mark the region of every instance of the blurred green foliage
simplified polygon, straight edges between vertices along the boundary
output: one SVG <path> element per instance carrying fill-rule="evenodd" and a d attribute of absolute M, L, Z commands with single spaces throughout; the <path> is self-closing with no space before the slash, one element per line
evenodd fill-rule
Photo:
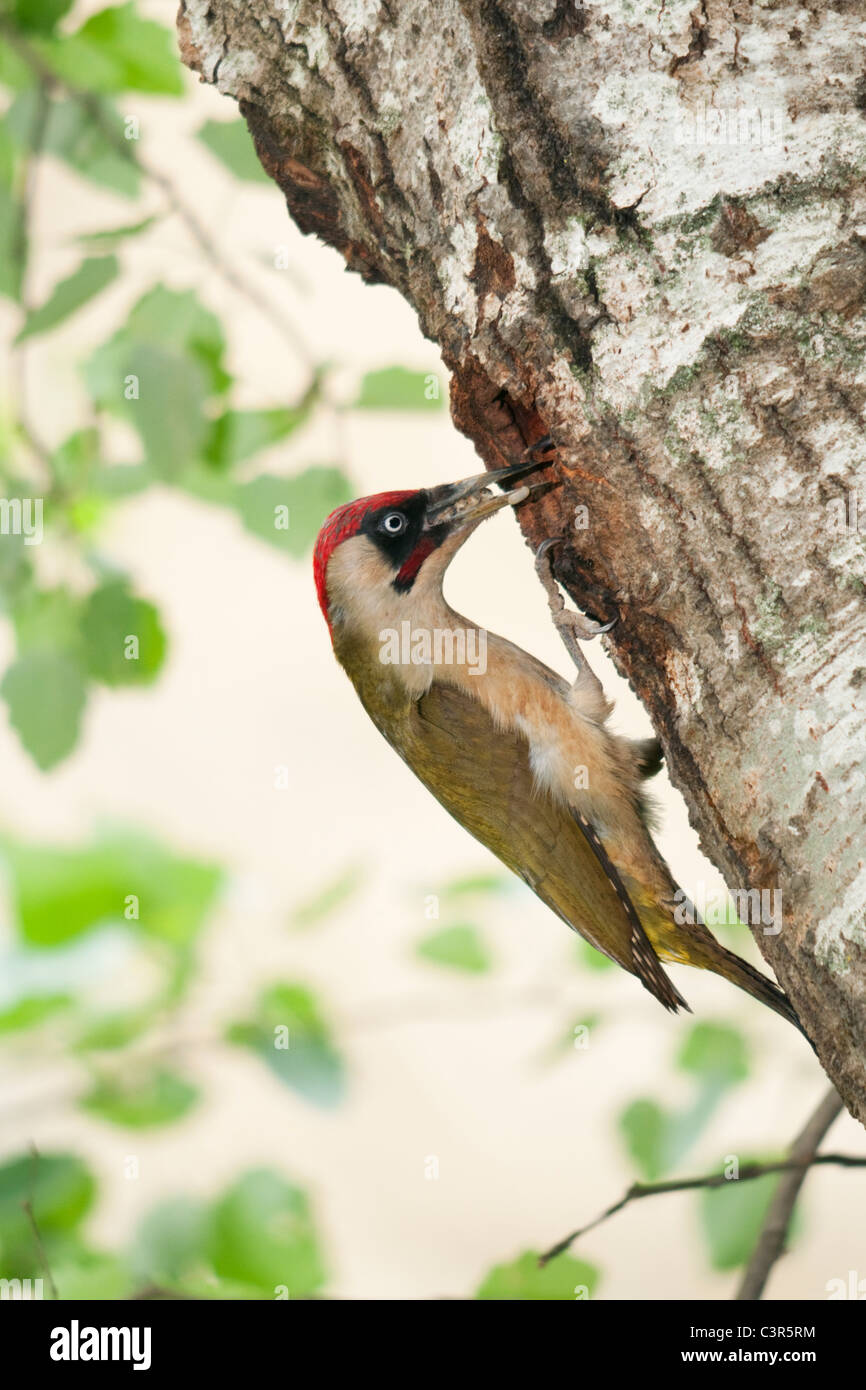
<path fill-rule="evenodd" d="M 646 1098 L 633 1101 L 620 1115 L 620 1127 L 629 1151 L 643 1178 L 650 1182 L 667 1175 L 686 1156 L 729 1089 L 748 1078 L 749 1070 L 745 1040 L 738 1031 L 725 1025 L 701 1022 L 692 1025 L 678 1053 L 677 1066 L 694 1080 L 694 1095 L 690 1104 L 675 1110 Z"/>
<path fill-rule="evenodd" d="M 36 767 L 47 774 L 72 754 L 82 736 L 93 689 L 122 693 L 158 681 L 172 652 L 170 627 L 152 601 L 100 549 L 100 530 L 114 508 L 156 486 L 173 488 L 236 517 L 238 525 L 294 562 L 307 554 L 325 514 L 354 495 L 344 458 L 310 459 L 292 473 L 262 470 L 259 455 L 305 438 L 304 431 L 323 412 L 441 410 L 439 379 L 394 364 L 369 372 L 346 405 L 332 398 L 333 364 L 311 362 L 299 397 L 240 407 L 223 322 L 190 285 L 156 283 L 131 304 L 122 296 L 125 269 L 167 216 L 181 217 L 204 259 L 237 290 L 240 281 L 190 214 L 167 172 L 141 158 L 136 120 L 116 104 L 132 92 L 179 102 L 187 89 L 172 33 L 130 3 L 107 6 L 76 24 L 70 0 L 5 0 L 0 15 L 0 294 L 19 307 L 13 355 L 21 369 L 33 344 L 67 325 L 102 295 L 112 311 L 113 331 L 81 352 L 76 428 L 58 442 L 42 435 L 51 403 L 22 396 L 0 423 L 0 485 L 6 517 L 38 498 L 45 542 L 55 556 L 49 581 L 34 552 L 44 537 L 5 524 L 0 529 L 0 606 L 16 645 L 0 687 L 11 726 Z M 0 1045 L 68 1055 L 82 1070 L 77 1103 L 93 1123 L 133 1131 L 181 1124 L 203 1098 L 200 1085 L 184 1073 L 166 1042 L 196 977 L 198 943 L 219 902 L 224 871 L 134 831 L 115 830 L 74 845 L 52 846 L 0 836 L 14 943 L 0 973 Z M 329 1272 L 309 1195 L 280 1172 L 245 1172 L 208 1201 L 178 1195 L 147 1213 L 128 1248 L 107 1252 L 91 1246 L 84 1227 L 98 1199 L 98 1182 L 82 1157 L 33 1151 L 0 1164 L 0 1278 L 51 1277 L 61 1297 L 121 1298 L 152 1284 L 194 1297 L 309 1298 L 326 1290 Z M 217 1038 L 273 1074 L 276 1102 L 337 1106 L 347 1095 L 351 1070 L 338 1021 L 306 982 L 273 981 Z M 695 1024 L 675 1060 L 692 1098 L 678 1109 L 652 1097 L 636 1098 L 617 1119 L 627 1154 L 643 1179 L 667 1175 L 687 1156 L 724 1100 L 750 1073 L 746 1039 L 725 1025 Z M 34 176 L 49 176 L 53 160 L 85 183 L 134 204 L 111 225 L 86 228 L 69 246 L 68 268 L 38 300 L 33 297 L 32 194 Z M 414 943 L 418 968 L 491 975 L 500 965 L 487 943 L 487 921 L 514 882 L 501 873 L 479 873 L 438 886 L 444 921 Z M 563 1017 L 553 1023 L 547 1064 L 563 1064 L 617 1010 L 608 1004 L 619 974 L 589 945 L 564 943 L 579 969 L 563 972 Z M 533 1251 L 492 1267 L 477 1288 L 477 1299 L 580 1300 L 598 1290 L 600 1270 L 565 1253 L 541 1268 Z M 747 1256 L 775 1182 L 768 1179 L 705 1192 L 696 1198 L 710 1263 L 730 1270 Z M 267 184 L 243 120 L 206 121 L 195 134 L 218 179 Z M 293 910 L 292 929 L 320 929 L 354 903 L 365 880 L 360 866 L 347 866 Z M 124 975 L 143 986 L 107 1006 L 88 986 L 96 966 L 118 949 L 128 952 Z M 113 452 L 118 421 L 132 440 L 132 456 L 121 463 Z M 275 323 L 274 305 L 249 300 Z M 571 978 L 593 1003 L 570 997 Z M 146 193 L 157 194 L 157 204 L 134 205 Z"/>
<path fill-rule="evenodd" d="M 299 399 L 240 410 L 233 402 L 237 384 L 227 366 L 223 324 L 192 289 L 155 284 L 124 312 L 118 305 L 118 327 L 81 363 L 81 427 L 59 444 L 44 441 L 34 403 L 21 400 L 19 417 L 8 422 L 0 485 L 8 498 L 40 498 L 46 543 L 74 547 L 94 578 L 90 593 L 57 584 L 48 592 L 42 587 L 31 546 L 5 526 L 0 542 L 0 605 L 14 623 L 19 650 L 0 687 L 12 724 L 35 763 L 46 772 L 70 755 L 81 736 L 91 687 L 141 684 L 157 678 L 169 652 L 164 622 L 128 576 L 112 572 L 99 551 L 99 527 L 111 506 L 160 482 L 232 511 L 249 532 L 295 559 L 306 555 L 325 515 L 354 493 L 342 460 L 308 464 L 293 476 L 250 472 L 250 460 L 299 433 L 317 412 L 341 409 L 330 399 L 330 365 L 313 363 Z M 154 231 L 167 211 L 185 218 L 201 252 L 238 288 L 237 273 L 225 266 L 165 176 L 140 157 L 137 118 L 119 114 L 114 103 L 126 93 L 180 99 L 187 88 L 172 32 L 128 4 L 105 7 L 76 27 L 68 23 L 69 4 L 8 2 L 0 20 L 0 84 L 7 98 L 0 124 L 0 292 L 22 305 L 16 350 L 23 354 L 31 341 L 58 328 L 123 278 L 123 258 L 134 254 L 136 240 Z M 169 206 L 112 228 L 94 227 L 78 236 L 84 254 L 38 303 L 31 296 L 30 196 L 35 168 L 50 157 L 62 160 L 83 179 L 132 200 L 152 185 Z M 442 405 L 437 378 L 388 366 L 364 378 L 352 409 L 439 409 Z M 242 119 L 204 123 L 197 138 L 218 160 L 214 176 L 268 183 Z M 124 421 L 138 440 L 138 458 L 119 465 L 110 454 L 110 420 Z"/>
<path fill-rule="evenodd" d="M 335 1105 L 342 1099 L 345 1085 L 344 1064 L 333 1043 L 332 1030 L 326 1022 L 319 1004 L 309 989 L 298 984 L 277 984 L 270 987 L 260 996 L 251 1019 L 233 1024 L 227 1034 L 229 1040 L 252 1049 L 282 1082 L 315 1104 L 327 1107 Z"/>
<path fill-rule="evenodd" d="M 245 181 L 271 183 L 270 178 L 265 172 L 254 151 L 245 122 L 241 118 L 231 121 L 206 121 L 198 132 L 198 138 L 226 167 L 237 178 Z"/>
<path fill-rule="evenodd" d="M 540 1268 L 538 1254 L 530 1251 L 522 1254 L 511 1263 L 493 1266 L 476 1293 L 476 1298 L 482 1300 L 519 1301 L 582 1301 L 592 1296 L 599 1282 L 599 1270 L 583 1261 L 562 1253 Z"/>
<path fill-rule="evenodd" d="M 107 922 L 127 923 L 139 934 L 182 951 L 190 946 L 199 932 L 214 901 L 222 876 L 219 868 L 177 856 L 142 834 L 114 831 L 83 848 L 71 849 L 18 843 L 10 839 L 0 840 L 0 847 L 21 939 L 36 947 L 52 947 L 79 936 Z"/>
<path fill-rule="evenodd" d="M 182 1077 L 163 1068 L 157 1068 L 142 1077 L 108 1079 L 99 1081 L 81 1100 L 82 1107 L 90 1113 L 118 1126 L 131 1129 L 148 1128 L 174 1122 L 187 1114 L 198 1098 L 198 1089 Z"/>
<path fill-rule="evenodd" d="M 465 924 L 446 927 L 427 936 L 416 945 L 418 957 L 438 965 L 469 973 L 484 973 L 492 967 L 492 959 L 478 930 L 472 925 Z"/>
<path fill-rule="evenodd" d="M 754 1250 L 779 1180 L 778 1176 L 768 1174 L 751 1180 L 743 1181 L 732 1178 L 723 1187 L 709 1188 L 701 1193 L 699 1203 L 701 1227 L 713 1268 L 720 1271 L 728 1271 L 744 1265 Z M 748 1155 L 739 1166 L 744 1167 L 753 1162 L 768 1164 L 774 1160 L 769 1156 L 760 1160 Z M 796 1237 L 798 1223 L 795 1216 L 789 1241 Z"/>
<path fill-rule="evenodd" d="M 256 469 L 257 456 L 297 438 L 318 414 L 351 409 L 441 409 L 438 379 L 395 366 L 370 373 L 345 406 L 331 398 L 332 364 L 308 363 L 308 380 L 297 398 L 239 408 L 223 324 L 192 287 L 153 284 L 131 304 L 112 300 L 115 325 L 102 342 L 84 349 L 80 366 L 79 426 L 58 442 L 42 434 L 47 405 L 30 386 L 0 423 L 0 607 L 14 636 L 15 652 L 0 680 L 8 720 L 36 767 L 48 773 L 72 754 L 83 734 L 91 690 L 146 687 L 159 679 L 172 653 L 168 625 L 154 603 L 100 549 L 100 531 L 113 508 L 159 484 L 230 512 L 250 535 L 297 561 L 305 557 L 326 514 L 355 494 L 343 460 L 310 461 L 293 473 Z M 22 381 L 30 345 L 69 324 L 94 301 L 121 287 L 139 243 L 172 214 L 184 222 L 199 252 L 236 292 L 247 292 L 239 273 L 224 261 L 164 172 L 140 155 L 138 119 L 127 114 L 129 93 L 179 100 L 188 89 L 173 33 L 129 4 L 109 5 L 75 24 L 70 0 L 4 0 L 0 16 L 0 293 L 20 306 L 13 351 Z M 178 1068 L 161 1042 L 196 980 L 198 940 L 218 901 L 224 872 L 133 831 L 117 830 L 76 845 L 38 845 L 0 834 L 14 943 L 0 971 L 0 1036 L 6 1045 L 65 1052 L 82 1066 L 78 1105 L 94 1122 L 132 1131 L 178 1124 L 198 1106 L 201 1088 Z M 327 1277 L 308 1197 L 276 1173 L 245 1173 L 209 1206 L 179 1198 L 149 1214 L 129 1252 L 92 1250 L 80 1229 L 98 1195 L 95 1178 L 77 1156 L 27 1154 L 0 1167 L 0 1277 L 38 1276 L 45 1259 L 63 1297 L 124 1297 L 148 1280 L 203 1296 L 294 1297 L 316 1293 Z M 336 1106 L 345 1094 L 348 1070 L 322 1005 L 304 983 L 275 983 L 263 989 L 247 1016 L 226 1029 L 225 1041 L 265 1063 L 277 1081 L 310 1104 Z M 68 268 L 37 300 L 31 291 L 36 255 L 30 237 L 34 179 L 49 180 L 54 159 L 82 180 L 129 202 L 153 192 L 160 203 L 80 232 L 67 250 Z M 240 118 L 203 123 L 196 138 L 215 160 L 213 177 L 270 185 Z M 292 925 L 309 929 L 328 919 L 357 892 L 362 876 L 355 867 L 295 909 Z M 129 978 L 147 983 L 109 1005 L 88 984 L 118 949 L 127 952 Z M 113 455 L 114 421 L 125 426 L 136 450 L 121 463 Z M 249 289 L 250 304 L 291 338 L 277 311 Z M 47 583 L 35 550 L 42 543 L 57 556 Z"/>
<path fill-rule="evenodd" d="M 97 1198 L 97 1182 L 83 1160 L 70 1154 L 39 1154 L 34 1152 L 0 1165 L 0 1277 L 26 1279 L 50 1276 L 61 1298 L 118 1299 L 154 1285 L 192 1297 L 269 1299 L 308 1297 L 319 1291 L 328 1276 L 309 1197 L 279 1174 L 265 1169 L 245 1172 L 209 1203 L 179 1197 L 159 1205 L 144 1216 L 128 1249 L 108 1254 L 90 1246 L 82 1227 Z M 39 1234 L 39 1246 L 34 1239 L 34 1222 Z"/>
<path fill-rule="evenodd" d="M 396 366 L 369 373 L 365 376 L 355 402 L 355 408 L 377 410 L 408 410 L 439 409 L 441 405 L 438 381 L 436 377 L 430 377 Z"/>
<path fill-rule="evenodd" d="M 294 908 L 290 921 L 293 928 L 304 931 L 326 920 L 336 911 L 354 899 L 364 883 L 365 876 L 363 865 L 355 864 L 347 867 L 320 891 Z"/>

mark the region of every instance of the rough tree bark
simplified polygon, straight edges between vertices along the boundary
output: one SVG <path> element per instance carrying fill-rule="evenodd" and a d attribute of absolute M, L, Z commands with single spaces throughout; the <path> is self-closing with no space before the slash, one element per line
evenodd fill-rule
<path fill-rule="evenodd" d="M 644 4 L 571 0 L 184 0 L 178 22 L 185 62 L 240 103 L 265 168 L 277 182 L 300 229 L 326 239 L 366 281 L 392 284 L 409 300 L 452 373 L 452 414 L 490 466 L 515 460 L 528 442 L 550 432 L 559 447 L 564 484 L 521 512 L 528 541 L 565 533 L 557 573 L 583 610 L 619 620 L 609 640 L 614 659 L 644 700 L 708 854 L 734 889 L 781 889 L 785 924 L 776 936 L 754 929 L 760 948 L 794 1002 L 849 1110 L 866 1123 L 866 873 L 864 831 L 866 593 L 857 486 L 864 487 L 866 224 L 866 85 L 863 0 L 664 0 Z"/>

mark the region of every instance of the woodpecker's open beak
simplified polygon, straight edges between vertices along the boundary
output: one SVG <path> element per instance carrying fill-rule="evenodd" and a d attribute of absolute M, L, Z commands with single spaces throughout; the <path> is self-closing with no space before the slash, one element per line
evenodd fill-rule
<path fill-rule="evenodd" d="M 528 497 L 532 489 L 527 483 L 510 489 L 510 483 L 546 464 L 530 458 L 508 467 L 484 473 L 451 485 L 445 485 L 428 490 L 429 499 L 425 514 L 424 529 L 429 530 L 442 525 L 462 528 L 471 523 L 475 523 L 498 511 L 506 505 L 516 506 Z M 505 489 L 500 495 L 493 494 L 490 489 L 493 483 Z"/>

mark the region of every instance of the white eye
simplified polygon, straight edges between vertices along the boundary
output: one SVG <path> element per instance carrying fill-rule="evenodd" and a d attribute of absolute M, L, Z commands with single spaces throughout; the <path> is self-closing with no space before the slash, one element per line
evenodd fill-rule
<path fill-rule="evenodd" d="M 385 515 L 379 523 L 381 529 L 387 534 L 393 536 L 401 534 L 406 528 L 407 523 L 406 518 L 401 512 L 392 512 Z"/>

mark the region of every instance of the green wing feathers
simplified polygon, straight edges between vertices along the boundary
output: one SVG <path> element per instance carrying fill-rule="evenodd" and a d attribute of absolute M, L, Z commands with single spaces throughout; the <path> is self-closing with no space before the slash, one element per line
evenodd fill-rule
<path fill-rule="evenodd" d="M 528 742 L 519 732 L 496 727 L 483 705 L 455 687 L 437 683 L 407 710 L 407 719 L 382 731 L 418 777 L 455 819 L 521 877 L 554 912 L 598 949 L 641 979 L 647 989 L 671 1011 L 686 1005 L 662 968 L 616 870 L 591 827 L 538 787 L 531 768 Z"/>

